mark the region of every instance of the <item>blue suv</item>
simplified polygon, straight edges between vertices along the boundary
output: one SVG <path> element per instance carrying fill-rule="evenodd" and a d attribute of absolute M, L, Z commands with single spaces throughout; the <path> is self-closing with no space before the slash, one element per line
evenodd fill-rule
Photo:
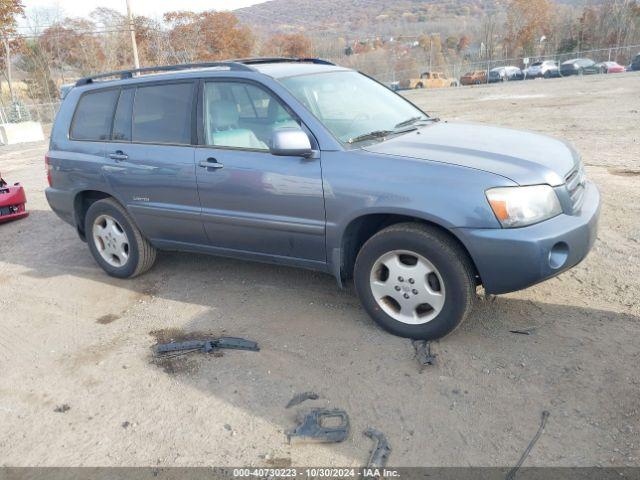
<path fill-rule="evenodd" d="M 364 308 L 376 322 L 395 335 L 432 340 L 450 333 L 470 312 L 479 285 L 496 294 L 522 289 L 572 268 L 585 257 L 595 241 L 600 199 L 596 187 L 586 179 L 579 155 L 567 143 L 537 134 L 482 125 L 439 121 L 368 76 L 323 60 L 273 58 L 147 68 L 134 71 L 112 72 L 79 80 L 66 94 L 54 124 L 46 160 L 50 187 L 45 191 L 49 204 L 59 217 L 75 227 L 99 265 L 110 275 L 126 279 L 143 273 L 153 266 L 157 250 L 182 250 L 295 266 L 331 273 L 341 286 L 352 278 Z"/>

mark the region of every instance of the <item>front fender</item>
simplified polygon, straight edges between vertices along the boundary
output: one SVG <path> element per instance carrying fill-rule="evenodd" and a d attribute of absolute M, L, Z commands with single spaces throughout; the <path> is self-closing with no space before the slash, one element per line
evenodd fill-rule
<path fill-rule="evenodd" d="M 510 179 L 481 170 L 433 161 L 377 154 L 361 150 L 336 152 L 322 152 L 323 183 L 325 194 L 327 249 L 329 266 L 335 273 L 339 268 L 344 236 L 350 224 L 363 216 L 378 214 L 400 215 L 433 223 L 442 227 L 453 233 L 456 228 L 501 228 L 486 199 L 485 192 L 488 188 L 516 185 Z"/>

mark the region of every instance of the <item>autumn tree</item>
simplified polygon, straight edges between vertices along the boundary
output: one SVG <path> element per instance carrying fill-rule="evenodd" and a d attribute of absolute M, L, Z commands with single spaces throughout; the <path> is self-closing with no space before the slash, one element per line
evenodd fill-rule
<path fill-rule="evenodd" d="M 306 57 L 311 56 L 312 48 L 312 44 L 310 39 L 301 33 L 295 34 L 278 34 L 271 37 L 263 46 L 261 50 L 261 55 L 271 55 L 289 57 Z"/>
<path fill-rule="evenodd" d="M 552 10 L 552 6 L 549 0 L 512 0 L 507 9 L 506 30 L 506 39 L 510 46 L 509 51 L 514 52 L 519 50 L 523 55 L 535 55 L 537 51 L 541 37 L 550 35 L 549 27 Z"/>
<path fill-rule="evenodd" d="M 39 39 L 39 47 L 48 54 L 52 65 L 59 69 L 70 67 L 82 75 L 87 75 L 104 69 L 106 57 L 100 41 L 93 33 L 96 27 L 94 23 L 85 19 L 78 19 L 68 18 L 45 29 Z"/>
<path fill-rule="evenodd" d="M 0 35 L 3 46 L 0 53 L 0 60 L 8 85 L 12 100 L 14 96 L 12 84 L 11 59 L 11 53 L 21 46 L 21 40 L 15 37 L 17 24 L 16 17 L 24 14 L 24 7 L 21 0 L 2 0 L 0 3 Z"/>
<path fill-rule="evenodd" d="M 27 86 L 27 93 L 30 98 L 47 102 L 50 102 L 58 97 L 58 93 L 56 85 L 52 75 L 49 55 L 42 48 L 40 44 L 37 40 L 28 40 L 22 49 L 21 54 L 17 63 L 18 68 L 26 73 L 26 77 L 25 82 Z"/>
<path fill-rule="evenodd" d="M 200 13 L 179 11 L 166 13 L 163 20 L 170 25 L 169 40 L 175 61 L 212 61 L 230 58 L 246 57 L 250 55 L 254 44 L 254 38 L 248 27 L 240 24 L 236 16 L 229 12 L 222 12 L 208 11 Z"/>

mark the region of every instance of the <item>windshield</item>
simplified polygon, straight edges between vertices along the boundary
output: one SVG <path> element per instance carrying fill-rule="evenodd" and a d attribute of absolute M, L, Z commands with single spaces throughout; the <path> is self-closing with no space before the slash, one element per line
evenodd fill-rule
<path fill-rule="evenodd" d="M 388 134 L 405 132 L 413 123 L 428 119 L 428 116 L 398 95 L 364 75 L 353 71 L 341 71 L 325 73 L 296 76 L 281 79 L 281 83 L 323 123 L 337 139 L 346 144 L 353 144 L 363 140 L 375 140 L 375 138 L 383 138 Z"/>

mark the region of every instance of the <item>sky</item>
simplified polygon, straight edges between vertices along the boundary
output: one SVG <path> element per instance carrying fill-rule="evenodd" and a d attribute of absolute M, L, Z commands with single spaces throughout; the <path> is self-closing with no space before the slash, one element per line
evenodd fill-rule
<path fill-rule="evenodd" d="M 153 18 L 161 18 L 163 13 L 168 11 L 183 10 L 201 11 L 213 9 L 218 10 L 231 10 L 262 2 L 266 0 L 181 0 L 177 2 L 170 0 L 130 0 L 132 9 L 135 14 L 147 16 Z M 114 9 L 126 13 L 126 0 L 22 0 L 28 12 L 40 9 L 47 9 L 62 10 L 60 17 L 69 16 L 87 16 L 91 11 L 100 6 Z"/>

